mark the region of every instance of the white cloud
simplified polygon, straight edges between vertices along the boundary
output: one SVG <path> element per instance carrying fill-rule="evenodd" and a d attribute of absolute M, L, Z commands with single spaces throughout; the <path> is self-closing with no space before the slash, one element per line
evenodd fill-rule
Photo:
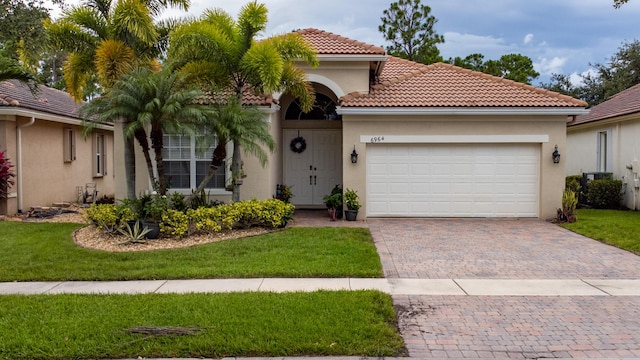
<path fill-rule="evenodd" d="M 572 85 L 575 86 L 580 86 L 584 85 L 583 81 L 583 77 L 588 75 L 593 76 L 591 77 L 597 76 L 597 72 L 594 68 L 589 68 L 589 69 L 579 74 L 577 72 L 573 72 L 573 73 L 569 75 L 569 79 Z"/>
<path fill-rule="evenodd" d="M 526 44 L 528 44 L 533 41 L 534 35 L 530 33 L 528 34 L 524 37 L 523 43 Z"/>
<path fill-rule="evenodd" d="M 505 43 L 504 38 L 498 37 L 477 35 L 473 34 L 463 34 L 455 32 L 444 32 L 445 43 L 438 46 L 444 59 L 457 56 L 462 57 L 475 53 L 479 53 L 485 56 L 485 60 L 496 59 L 503 55 L 514 51 L 516 47 Z"/>
<path fill-rule="evenodd" d="M 567 62 L 568 59 L 565 57 L 554 57 L 550 59 L 544 57 L 539 59 L 540 62 L 534 63 L 534 68 L 541 74 L 546 75 L 550 75 L 555 73 L 562 74 L 562 69 Z"/>

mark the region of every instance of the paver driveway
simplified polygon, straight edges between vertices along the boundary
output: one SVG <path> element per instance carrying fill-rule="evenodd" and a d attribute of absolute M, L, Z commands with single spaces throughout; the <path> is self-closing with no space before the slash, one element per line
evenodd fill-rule
<path fill-rule="evenodd" d="M 394 295 L 399 317 L 399 325 L 411 357 L 423 358 L 640 358 L 640 296 L 436 296 Z M 467 279 L 640 279 L 640 257 L 567 231 L 552 224 L 535 220 L 410 219 L 370 219 L 368 223 L 382 260 L 386 278 Z"/>
<path fill-rule="evenodd" d="M 566 230 L 554 224 L 538 220 L 440 219 L 373 219 L 368 222 L 383 263 L 386 277 L 440 279 L 467 278 L 520 279 L 636 279 L 640 278 L 640 257 L 625 251 L 604 244 Z"/>

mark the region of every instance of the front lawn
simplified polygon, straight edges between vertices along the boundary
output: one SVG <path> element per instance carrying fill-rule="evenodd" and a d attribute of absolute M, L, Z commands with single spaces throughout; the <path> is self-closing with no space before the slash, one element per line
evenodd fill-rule
<path fill-rule="evenodd" d="M 259 236 L 224 241 L 187 248 L 144 252 L 112 253 L 76 247 L 71 238 L 71 233 L 81 225 L 76 224 L 0 222 L 0 281 L 59 281 L 82 280 L 123 280 L 276 277 L 382 277 L 382 267 L 369 230 L 361 228 L 291 228 Z"/>
<path fill-rule="evenodd" d="M 0 296 L 0 359 L 154 358 L 158 357 L 207 358 L 262 356 L 270 357 L 347 355 L 358 356 L 402 356 L 403 341 L 395 326 L 395 317 L 391 296 L 375 291 L 320 291 L 311 293 L 292 293 L 170 294 L 126 295 L 74 295 Z"/>
<path fill-rule="evenodd" d="M 576 213 L 578 221 L 573 223 L 562 224 L 563 227 L 580 234 L 640 255 L 640 212 L 636 211 L 607 210 L 587 209 L 578 209 Z"/>

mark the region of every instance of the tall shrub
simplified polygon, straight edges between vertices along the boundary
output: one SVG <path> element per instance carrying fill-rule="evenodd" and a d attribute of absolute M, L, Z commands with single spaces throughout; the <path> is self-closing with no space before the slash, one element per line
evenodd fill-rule
<path fill-rule="evenodd" d="M 616 209 L 620 208 L 620 203 L 622 199 L 622 195 L 621 191 L 622 187 L 622 180 L 594 180 L 589 182 L 587 195 L 588 201 L 594 208 L 605 209 Z"/>
<path fill-rule="evenodd" d="M 12 170 L 14 166 L 9 160 L 7 154 L 6 156 L 6 151 L 0 151 L 0 199 L 7 199 L 8 195 L 9 188 L 15 184 L 14 180 L 15 174 Z"/>

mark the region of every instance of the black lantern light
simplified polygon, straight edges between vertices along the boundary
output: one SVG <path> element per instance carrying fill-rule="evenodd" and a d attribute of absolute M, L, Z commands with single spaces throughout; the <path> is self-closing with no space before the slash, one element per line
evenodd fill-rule
<path fill-rule="evenodd" d="M 356 153 L 355 144 L 354 146 L 354 150 L 352 152 L 350 156 L 351 160 L 351 163 L 357 163 L 358 155 L 357 151 Z"/>
<path fill-rule="evenodd" d="M 553 162 L 553 163 L 558 164 L 560 162 L 560 158 L 561 156 L 558 150 L 558 146 L 556 144 L 555 147 L 553 154 L 552 152 Z"/>

